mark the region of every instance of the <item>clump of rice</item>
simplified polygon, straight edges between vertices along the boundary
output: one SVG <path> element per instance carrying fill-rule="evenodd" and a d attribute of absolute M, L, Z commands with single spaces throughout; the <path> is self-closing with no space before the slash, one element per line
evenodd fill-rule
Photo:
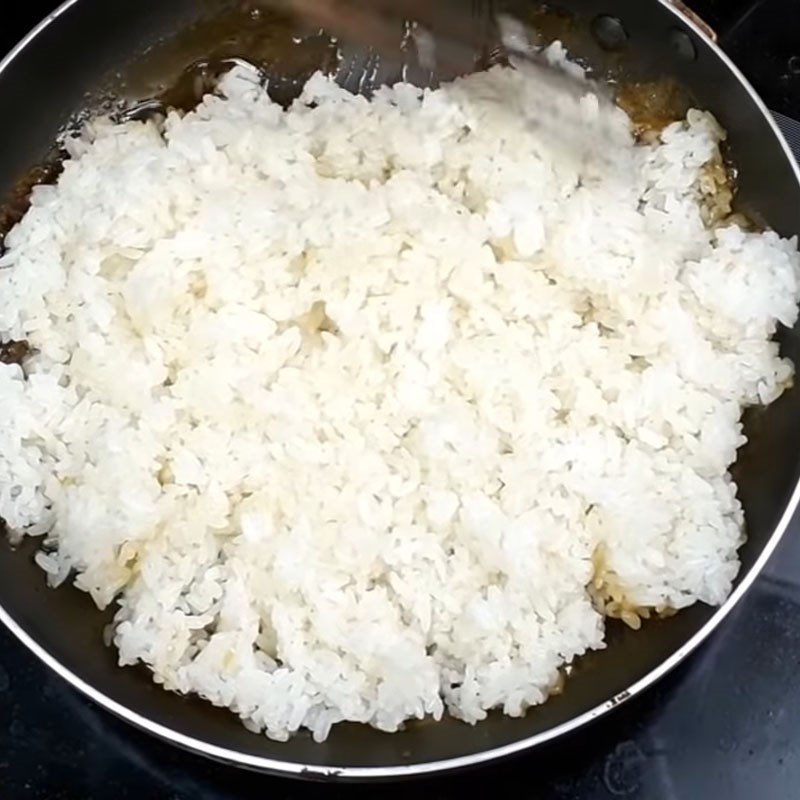
<path fill-rule="evenodd" d="M 166 689 L 197 694 L 238 714 L 249 727 L 281 740 L 305 726 L 321 741 L 337 721 L 354 720 L 393 732 L 407 719 L 449 713 L 473 724 L 494 708 L 519 716 L 559 686 L 559 670 L 589 649 L 603 648 L 605 613 L 639 624 L 639 612 L 724 602 L 737 571 L 744 519 L 728 469 L 742 443 L 742 408 L 774 401 L 793 376 L 771 336 L 796 320 L 800 263 L 793 240 L 704 223 L 709 165 L 718 164 L 722 132 L 710 116 L 695 110 L 649 145 L 636 145 L 625 113 L 604 111 L 590 95 L 579 101 L 586 132 L 564 143 L 537 116 L 537 88 L 523 70 L 496 68 L 425 93 L 403 83 L 367 99 L 346 93 L 319 73 L 287 112 L 271 102 L 253 71 L 237 66 L 195 112 L 156 122 L 94 123 L 74 142 L 59 184 L 35 188 L 30 212 L 8 236 L 0 274 L 0 336 L 29 343 L 34 353 L 22 367 L 0 364 L 0 514 L 17 534 L 47 535 L 39 560 L 55 585 L 70 577 L 102 607 L 119 602 L 113 639 L 122 665 L 144 662 Z M 594 124 L 604 128 L 600 160 Z"/>

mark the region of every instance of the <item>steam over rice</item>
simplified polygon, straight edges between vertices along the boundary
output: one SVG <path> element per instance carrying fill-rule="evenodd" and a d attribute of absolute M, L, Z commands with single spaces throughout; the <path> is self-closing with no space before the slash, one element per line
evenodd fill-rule
<path fill-rule="evenodd" d="M 368 99 L 350 95 L 318 73 L 288 112 L 271 102 L 253 70 L 237 66 L 195 112 L 157 122 L 95 123 L 76 141 L 57 186 L 37 187 L 28 216 L 8 235 L 0 272 L 0 337 L 29 343 L 34 352 L 23 367 L 0 364 L 0 515 L 17 534 L 47 535 L 38 560 L 55 585 L 70 577 L 102 607 L 119 602 L 114 638 L 122 665 L 144 662 L 167 689 L 197 693 L 279 740 L 306 726 L 322 741 L 335 722 L 354 719 L 393 732 L 407 719 L 448 713 L 475 723 L 494 707 L 516 716 L 547 698 L 565 664 L 603 643 L 606 613 L 639 622 L 635 611 L 724 602 L 737 571 L 744 519 L 728 469 L 744 441 L 740 421 L 743 407 L 774 401 L 793 376 L 771 339 L 778 325 L 796 322 L 800 268 L 795 243 L 735 226 L 706 228 L 705 165 L 718 163 L 722 132 L 710 116 L 695 110 L 652 145 L 635 145 L 625 113 L 604 111 L 590 95 L 579 102 L 585 133 L 566 143 L 536 115 L 542 98 L 524 70 L 496 68 L 426 93 L 403 83 Z"/>

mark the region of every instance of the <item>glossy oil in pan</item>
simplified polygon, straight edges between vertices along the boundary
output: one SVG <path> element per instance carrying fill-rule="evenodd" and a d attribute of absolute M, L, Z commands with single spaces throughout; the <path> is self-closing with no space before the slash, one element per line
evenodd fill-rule
<path fill-rule="evenodd" d="M 734 469 L 747 519 L 748 540 L 741 551 L 742 569 L 732 596 L 721 610 L 699 604 L 670 619 L 650 621 L 636 634 L 613 620 L 608 624 L 607 649 L 579 659 L 563 693 L 517 720 L 495 714 L 474 728 L 452 720 L 414 724 L 392 736 L 358 725 L 337 725 L 323 745 L 302 734 L 284 744 L 247 732 L 233 714 L 197 700 L 163 692 L 144 668 L 117 668 L 115 652 L 103 645 L 103 631 L 112 614 L 98 612 L 87 595 L 68 587 L 51 591 L 32 559 L 36 542 L 27 542 L 15 551 L 0 541 L 0 620 L 53 669 L 101 705 L 138 726 L 186 748 L 241 766 L 295 775 L 345 778 L 394 778 L 463 767 L 518 752 L 564 734 L 595 719 L 654 682 L 689 653 L 720 623 L 758 574 L 785 531 L 797 503 L 800 456 L 800 392 L 794 388 L 773 405 L 748 416 L 745 429 L 750 439 Z M 236 48 L 236 36 L 220 43 L 191 34 L 214 29 L 201 20 L 235 12 L 226 0 L 69 0 L 0 64 L 0 106 L 5 110 L 0 135 L 0 195 L 7 195 L 31 167 L 47 157 L 60 130 L 82 109 L 110 91 L 138 94 L 134 76 L 144 75 L 177 37 L 185 64 L 208 53 L 191 50 Z M 559 5 L 575 15 L 568 28 L 578 54 L 632 78 L 675 78 L 701 106 L 712 111 L 730 133 L 730 157 L 739 169 L 739 204 L 785 236 L 800 233 L 800 180 L 792 157 L 766 109 L 741 75 L 698 26 L 680 14 L 665 0 L 563 0 Z M 596 45 L 588 32 L 601 15 L 611 15 L 621 22 L 627 37 L 611 54 Z M 800 364 L 800 329 L 781 331 L 782 352 Z M 290 72 L 296 84 L 308 66 L 278 58 L 271 68 Z M 529 13 L 536 3 L 516 3 L 516 9 Z"/>

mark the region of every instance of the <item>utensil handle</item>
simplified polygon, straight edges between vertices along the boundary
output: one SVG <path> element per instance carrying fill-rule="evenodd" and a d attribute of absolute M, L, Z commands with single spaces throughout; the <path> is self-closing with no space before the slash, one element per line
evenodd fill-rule
<path fill-rule="evenodd" d="M 671 5 L 674 9 L 697 27 L 715 44 L 718 40 L 718 36 L 715 30 L 707 23 L 694 11 L 685 3 L 681 0 L 664 0 L 667 4 Z"/>

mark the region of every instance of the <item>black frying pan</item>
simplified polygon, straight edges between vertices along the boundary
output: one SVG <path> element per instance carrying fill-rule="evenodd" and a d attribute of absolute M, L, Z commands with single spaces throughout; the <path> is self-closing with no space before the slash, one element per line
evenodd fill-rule
<path fill-rule="evenodd" d="M 735 470 L 748 525 L 748 541 L 741 550 L 742 568 L 733 596 L 721 610 L 697 605 L 672 618 L 648 622 L 637 634 L 612 620 L 608 626 L 608 649 L 580 659 L 562 694 L 517 720 L 496 715 L 474 728 L 452 720 L 409 725 L 403 732 L 389 736 L 362 726 L 337 726 L 322 746 L 303 734 L 284 744 L 247 732 L 233 715 L 198 700 L 167 693 L 154 685 L 145 669 L 117 668 L 115 652 L 103 645 L 103 630 L 112 613 L 100 614 L 87 596 L 71 588 L 47 590 L 42 572 L 33 564 L 34 541 L 16 551 L 0 540 L 0 617 L 24 643 L 60 674 L 105 707 L 137 725 L 185 747 L 240 765 L 294 774 L 362 778 L 395 777 L 464 766 L 516 752 L 561 735 L 605 713 L 655 681 L 697 646 L 725 616 L 753 581 L 782 536 L 798 500 L 800 460 L 799 389 L 795 388 L 766 410 L 752 413 L 745 426 L 751 441 L 741 452 Z M 310 73 L 330 55 L 320 41 L 299 53 L 291 48 L 293 22 L 265 14 L 253 29 L 233 0 L 71 0 L 13 52 L 0 68 L 0 106 L 5 112 L 0 133 L 0 194 L 11 199 L 6 224 L 24 210 L 25 187 L 45 173 L 29 171 L 49 158 L 57 135 L 81 110 L 114 107 L 114 98 L 142 99 L 170 88 L 168 102 L 190 105 L 199 85 L 228 57 L 241 56 L 260 62 L 273 74 L 272 87 L 286 101 Z M 674 78 L 700 107 L 710 109 L 730 133 L 729 159 L 739 168 L 739 207 L 784 235 L 800 234 L 800 179 L 788 149 L 760 100 L 705 32 L 665 0 L 559 0 L 568 15 L 550 14 L 538 18 L 542 30 L 565 38 L 573 51 L 618 80 L 633 81 Z M 780 333 L 783 353 L 800 364 L 800 328 Z M 356 46 L 349 74 L 341 80 L 352 80 L 362 54 Z M 521 13 L 532 13 L 537 3 L 516 3 Z M 202 60 L 180 81 L 181 69 Z M 465 15 L 476 5 L 464 0 Z"/>

